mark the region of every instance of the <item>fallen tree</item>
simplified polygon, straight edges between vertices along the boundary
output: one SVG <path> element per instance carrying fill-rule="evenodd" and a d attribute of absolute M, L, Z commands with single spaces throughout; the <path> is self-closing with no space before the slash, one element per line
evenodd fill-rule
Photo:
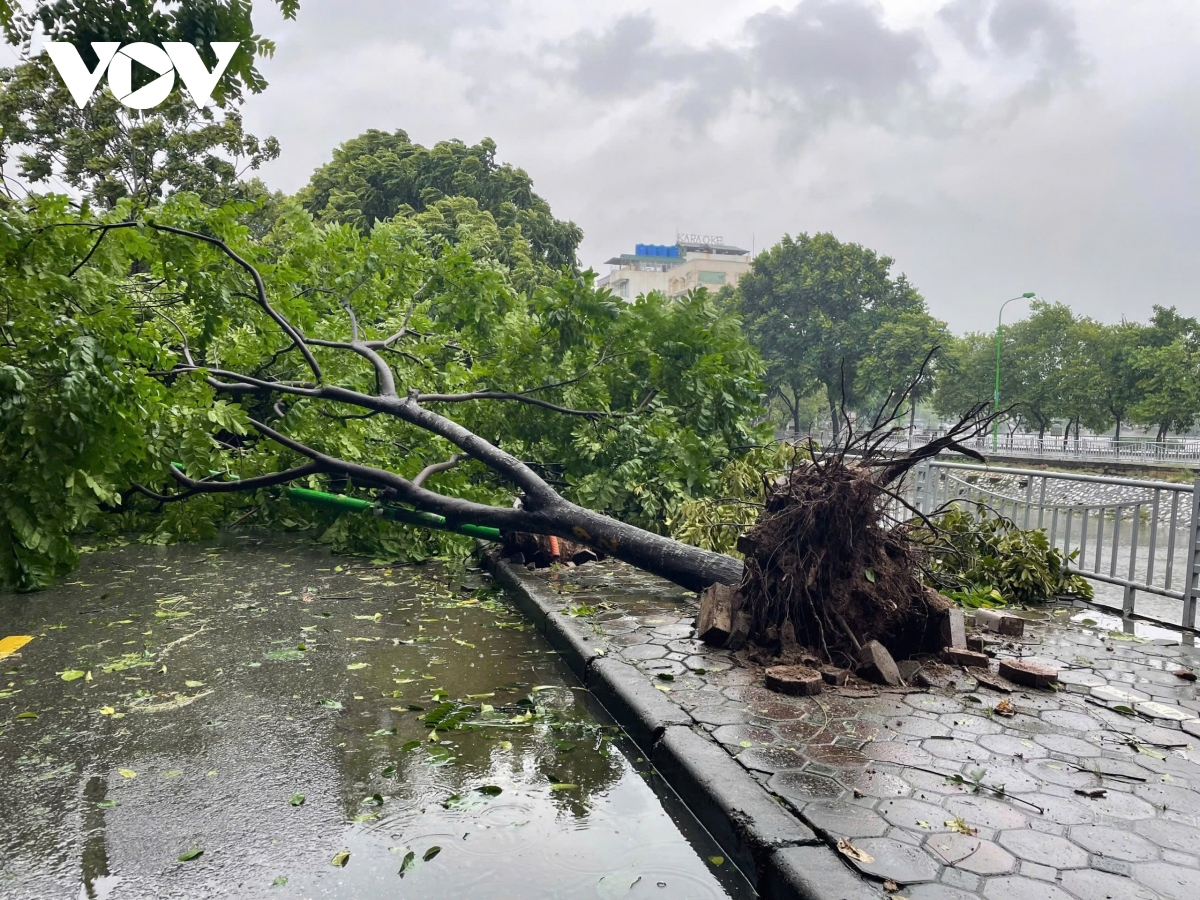
<path fill-rule="evenodd" d="M 443 517 L 446 523 L 488 526 L 506 533 L 552 536 L 618 559 L 695 591 L 722 584 L 736 600 L 733 611 L 748 638 L 768 652 L 789 653 L 803 644 L 830 661 L 849 662 L 875 639 L 900 654 L 932 644 L 935 614 L 946 610 L 942 598 L 922 587 L 920 551 L 894 513 L 907 505 L 895 487 L 912 466 L 947 449 L 975 455 L 959 442 L 988 424 L 982 409 L 975 409 L 944 437 L 914 451 L 893 452 L 890 441 L 902 431 L 896 420 L 910 390 L 889 399 L 869 428 L 857 435 L 848 419 L 840 442 L 833 448 L 811 447 L 771 489 L 760 519 L 740 541 L 745 561 L 687 544 L 598 512 L 564 497 L 551 476 L 440 410 L 483 405 L 513 407 L 555 417 L 595 420 L 640 414 L 573 407 L 546 398 L 548 390 L 580 380 L 606 357 L 574 379 L 523 390 L 484 388 L 456 392 L 423 389 L 414 381 L 432 369 L 421 353 L 432 341 L 414 325 L 413 316 L 430 282 L 413 293 L 399 315 L 380 303 L 363 322 L 350 298 L 366 278 L 337 292 L 340 326 L 327 321 L 300 322 L 270 298 L 265 278 L 251 258 L 214 234 L 160 221 L 112 221 L 66 225 L 93 233 L 95 244 L 67 277 L 83 269 L 109 234 L 135 232 L 142 253 L 153 235 L 214 250 L 241 273 L 240 283 L 221 295 L 256 309 L 255 334 L 272 336 L 268 360 L 250 353 L 251 368 L 221 360 L 220 344 L 208 337 L 208 351 L 194 350 L 188 332 L 159 308 L 151 311 L 175 329 L 174 364 L 149 374 L 170 392 L 201 382 L 231 405 L 208 417 L 225 428 L 219 442 L 231 452 L 272 445 L 279 469 L 241 477 L 225 472 L 207 476 L 203 456 L 189 465 L 169 465 L 169 475 L 181 490 L 135 484 L 131 490 L 165 506 L 203 495 L 244 494 L 293 483 L 330 485 L 374 492 L 379 500 Z M 407 476 L 371 462 L 367 453 L 338 453 L 337 427 L 368 420 L 389 421 L 432 437 L 453 452 Z M 471 463 L 483 466 L 516 502 L 504 505 L 471 499 L 435 487 L 444 474 Z M 213 262 L 199 257 L 191 264 L 191 283 L 200 284 Z M 459 351 L 451 337 L 437 335 L 432 342 Z M 313 426 L 314 410 L 330 424 L 328 430 Z M 171 288 L 185 294 L 189 283 Z"/>

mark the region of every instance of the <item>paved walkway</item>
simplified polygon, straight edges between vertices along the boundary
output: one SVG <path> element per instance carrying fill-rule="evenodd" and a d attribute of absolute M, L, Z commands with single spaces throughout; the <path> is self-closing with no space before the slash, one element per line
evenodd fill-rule
<path fill-rule="evenodd" d="M 760 672 L 691 638 L 696 596 L 618 563 L 607 562 L 545 575 L 563 595 L 564 610 L 591 624 L 606 654 L 634 664 L 775 795 L 832 844 L 844 838 L 868 860 L 855 863 L 862 873 L 907 900 L 1140 900 L 1200 898 L 1200 706 L 1195 685 L 1172 674 L 1181 667 L 1200 668 L 1200 652 L 1172 637 L 1144 638 L 1107 630 L 1095 613 L 1066 607 L 1032 614 L 1024 639 L 991 645 L 996 654 L 1054 661 L 1061 669 L 1061 691 L 1015 689 L 1010 695 L 981 685 L 964 671 L 930 666 L 934 687 L 926 691 L 851 696 L 833 691 L 811 698 L 787 698 L 764 689 Z M 1008 717 L 994 711 L 1005 699 L 1016 711 Z"/>

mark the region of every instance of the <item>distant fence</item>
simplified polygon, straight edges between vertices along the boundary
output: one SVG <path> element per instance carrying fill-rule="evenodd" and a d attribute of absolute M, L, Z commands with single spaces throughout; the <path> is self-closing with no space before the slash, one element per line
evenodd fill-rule
<path fill-rule="evenodd" d="M 996 453 L 1007 456 L 1027 457 L 1031 459 L 1066 459 L 1200 465 L 1200 438 L 1172 438 L 1162 442 L 1141 438 L 1123 438 L 1119 441 L 1109 437 L 1089 437 L 1064 439 L 1060 436 L 1039 437 L 1035 434 L 1002 433 L 998 435 Z M 987 434 L 962 442 L 967 446 L 986 454 L 992 453 L 992 436 Z M 942 431 L 916 431 L 911 438 L 911 446 L 920 446 L 941 435 Z M 909 435 L 903 433 L 891 442 L 891 446 L 902 447 L 910 445 Z M 819 444 L 830 444 L 833 436 L 827 432 L 811 435 Z"/>
<path fill-rule="evenodd" d="M 952 504 L 973 506 L 989 514 L 1006 516 L 1023 528 L 1045 528 L 1050 544 L 1066 553 L 1079 551 L 1070 571 L 1123 588 L 1122 609 L 1126 615 L 1135 615 L 1138 592 L 1179 600 L 1182 626 L 1195 630 L 1200 583 L 1200 480 L 1185 484 L 943 462 L 936 459 L 922 462 L 905 478 L 905 499 L 925 515 Z"/>

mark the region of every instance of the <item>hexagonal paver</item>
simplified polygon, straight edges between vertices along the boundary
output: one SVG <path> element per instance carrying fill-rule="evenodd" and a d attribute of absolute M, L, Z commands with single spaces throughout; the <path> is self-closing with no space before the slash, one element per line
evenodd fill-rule
<path fill-rule="evenodd" d="M 1156 846 L 1146 839 L 1128 831 L 1107 826 L 1093 825 L 1083 825 L 1071 828 L 1069 838 L 1084 849 L 1099 856 L 1131 862 L 1141 862 L 1155 860 L 1159 854 Z"/>
<path fill-rule="evenodd" d="M 939 864 L 930 855 L 920 848 L 889 838 L 868 838 L 855 842 L 857 847 L 873 858 L 872 862 L 864 862 L 851 858 L 851 862 L 861 871 L 878 878 L 891 880 L 903 885 L 933 881 L 938 876 Z"/>
<path fill-rule="evenodd" d="M 771 774 L 784 770 L 801 768 L 805 763 L 805 757 L 796 751 L 787 748 L 775 746 L 759 746 L 741 750 L 734 757 L 747 768 L 755 771 Z"/>
<path fill-rule="evenodd" d="M 1134 708 L 1136 712 L 1156 719 L 1180 722 L 1194 718 L 1193 713 L 1176 705 L 1153 701 L 1155 702 L 1144 702 L 1136 704 Z"/>
<path fill-rule="evenodd" d="M 854 748 L 829 744 L 830 745 L 811 745 L 803 749 L 803 755 L 814 762 L 843 769 L 859 769 L 865 767 L 868 762 L 867 757 L 860 751 Z"/>
<path fill-rule="evenodd" d="M 1165 863 L 1147 863 L 1133 867 L 1133 876 L 1137 881 L 1157 892 L 1169 900 L 1194 900 L 1200 896 L 1200 871 L 1193 869 L 1187 869 Z"/>
<path fill-rule="evenodd" d="M 878 805 L 878 811 L 891 825 L 913 832 L 922 833 L 950 831 L 950 826 L 945 823 L 954 818 L 942 807 L 922 800 L 903 798 L 882 800 Z"/>
<path fill-rule="evenodd" d="M 1101 815 L 1130 820 L 1145 819 L 1155 816 L 1155 807 L 1148 802 L 1128 792 L 1111 789 L 1111 786 L 1105 786 L 1110 788 L 1104 797 L 1095 799 L 1089 799 L 1088 808 Z"/>
<path fill-rule="evenodd" d="M 887 722 L 887 729 L 907 737 L 924 738 L 939 736 L 949 736 L 950 728 L 935 719 L 925 718 L 906 714 L 903 718 Z"/>
<path fill-rule="evenodd" d="M 1132 706 L 1136 702 L 1151 701 L 1149 695 L 1131 688 L 1124 688 L 1111 685 L 1104 685 L 1090 689 L 1091 697 L 1108 702 Z"/>
<path fill-rule="evenodd" d="M 1164 849 L 1194 854 L 1200 851 L 1200 828 L 1162 818 L 1151 818 L 1138 821 L 1133 826 L 1135 831 Z"/>
<path fill-rule="evenodd" d="M 1158 895 L 1129 878 L 1096 870 L 1071 870 L 1062 874 L 1062 886 L 1080 898 L 1100 900 L 1159 900 Z"/>
<path fill-rule="evenodd" d="M 811 801 L 839 797 L 843 792 L 843 788 L 832 779 L 821 775 L 795 770 L 778 771 L 768 782 L 768 789 L 796 805 L 801 806 Z"/>
<path fill-rule="evenodd" d="M 712 733 L 714 738 L 720 743 L 734 747 L 742 747 L 746 745 L 769 744 L 773 741 L 774 735 L 769 729 L 758 726 L 746 724 L 736 724 L 718 727 Z"/>
<path fill-rule="evenodd" d="M 1042 713 L 1040 719 L 1056 727 L 1086 734 L 1097 732 L 1103 728 L 1102 724 L 1094 718 L 1084 714 L 1068 710 L 1055 710 Z"/>
<path fill-rule="evenodd" d="M 868 807 L 846 802 L 820 801 L 809 804 L 805 809 L 804 817 L 811 826 L 837 837 L 856 838 L 877 837 L 887 833 L 888 823 L 879 815 Z"/>
<path fill-rule="evenodd" d="M 962 818 L 969 826 L 1000 830 L 1028 828 L 1029 818 L 1018 806 L 978 794 L 968 794 L 947 799 L 944 805 L 949 818 Z"/>
<path fill-rule="evenodd" d="M 1070 735 L 1060 734 L 1044 734 L 1036 736 L 1034 740 L 1040 745 L 1055 752 L 1080 757 L 1095 757 L 1100 755 L 1100 749 L 1097 745 Z"/>
<path fill-rule="evenodd" d="M 805 707 L 801 705 L 780 700 L 766 703 L 751 703 L 749 707 L 755 714 L 764 718 L 775 720 L 791 720 L 801 718 L 807 711 Z"/>
<path fill-rule="evenodd" d="M 929 712 L 942 713 L 960 713 L 963 709 L 962 703 L 957 700 L 932 694 L 917 693 L 907 695 L 903 702 L 915 709 Z M 1149 700 L 1148 696 L 1144 698 Z"/>
<path fill-rule="evenodd" d="M 1138 785 L 1134 788 L 1134 794 L 1152 804 L 1156 809 L 1169 810 L 1191 816 L 1200 815 L 1200 794 L 1181 787 L 1165 784 L 1149 783 Z"/>
<path fill-rule="evenodd" d="M 657 659 L 665 656 L 668 652 L 665 647 L 657 644 L 644 643 L 623 647 L 620 651 L 621 655 L 627 660 L 638 661 L 644 660 Z"/>
<path fill-rule="evenodd" d="M 864 796 L 883 798 L 892 798 L 908 796 L 914 789 L 901 775 L 880 771 L 877 767 L 869 770 L 861 770 L 849 772 L 839 775 L 838 780 L 843 786 Z"/>
<path fill-rule="evenodd" d="M 1031 739 L 1016 735 L 1004 733 L 995 735 L 984 735 L 979 738 L 979 744 L 996 755 L 1029 760 L 1047 757 L 1049 752 L 1043 747 L 1037 744 Z"/>
<path fill-rule="evenodd" d="M 1077 868 L 1087 866 L 1088 858 L 1086 851 L 1064 838 L 1028 830 L 1004 831 L 999 837 L 999 843 L 1021 859 L 1060 869 Z"/>
<path fill-rule="evenodd" d="M 736 705 L 727 704 L 723 705 L 706 705 L 695 708 L 691 711 L 692 718 L 700 723 L 718 726 L 743 724 L 747 718 L 749 714 L 745 709 Z"/>
<path fill-rule="evenodd" d="M 1048 783 L 1073 788 L 1095 787 L 1099 785 L 1099 779 L 1095 774 L 1087 771 L 1082 771 L 1061 761 L 1050 759 L 1039 759 L 1029 763 L 1024 767 L 1026 772 L 1037 780 Z"/>
<path fill-rule="evenodd" d="M 1017 876 L 990 878 L 984 886 L 983 895 L 988 900 L 1077 900 L 1061 888 L 1048 882 Z"/>
<path fill-rule="evenodd" d="M 930 850 L 946 864 L 981 875 L 1001 875 L 1010 873 L 1015 869 L 1017 862 L 1015 857 L 995 843 L 974 836 L 958 833 L 931 836 L 926 842 L 926 847 Z"/>
<path fill-rule="evenodd" d="M 978 895 L 944 884 L 923 883 L 905 889 L 903 895 L 910 900 L 977 900 Z"/>
<path fill-rule="evenodd" d="M 957 738 L 930 738 L 921 742 L 921 747 L 931 754 L 941 759 L 963 762 L 982 763 L 992 757 L 989 752 L 973 740 L 965 740 Z"/>

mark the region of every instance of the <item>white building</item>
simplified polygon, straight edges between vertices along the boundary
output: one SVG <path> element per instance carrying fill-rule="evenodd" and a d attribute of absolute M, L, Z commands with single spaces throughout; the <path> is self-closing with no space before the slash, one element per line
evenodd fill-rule
<path fill-rule="evenodd" d="M 652 291 L 660 291 L 671 297 L 678 297 L 695 288 L 702 287 L 715 291 L 726 285 L 736 286 L 741 277 L 750 270 L 750 252 L 724 243 L 720 236 L 680 234 L 675 245 L 637 244 L 633 254 L 622 254 L 607 261 L 611 271 L 599 280 L 598 286 L 607 287 L 617 296 L 629 301 Z"/>

